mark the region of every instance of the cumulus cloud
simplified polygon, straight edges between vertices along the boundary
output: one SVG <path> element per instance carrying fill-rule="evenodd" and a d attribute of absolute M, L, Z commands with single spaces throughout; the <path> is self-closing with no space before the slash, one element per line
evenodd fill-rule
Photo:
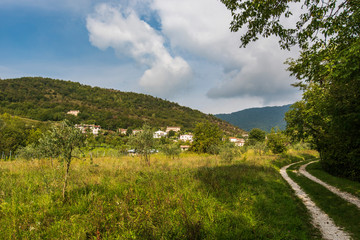
<path fill-rule="evenodd" d="M 161 96 L 169 96 L 187 87 L 192 75 L 192 71 L 188 63 L 181 56 L 173 57 L 165 47 L 165 38 L 147 23 L 139 18 L 133 9 L 121 9 L 110 6 L 106 4 L 102 4 L 97 6 L 95 13 L 87 17 L 87 28 L 89 32 L 90 43 L 95 46 L 101 49 L 113 48 L 119 56 L 125 55 L 131 57 L 139 63 L 148 67 L 144 74 L 139 81 L 140 86 L 147 92 Z"/>
<path fill-rule="evenodd" d="M 285 71 L 284 62 L 292 53 L 280 52 L 276 39 L 265 39 L 251 44 L 245 49 L 243 48 L 239 49 L 240 41 L 240 33 L 232 33 L 229 29 L 229 25 L 232 19 L 231 14 L 221 2 L 217 0 L 184 0 L 180 1 L 174 0 L 154 0 L 151 6 L 157 11 L 161 19 L 162 27 L 162 31 L 169 39 L 173 48 L 184 50 L 201 58 L 206 61 L 214 62 L 220 65 L 223 70 L 222 79 L 219 79 L 215 86 L 210 86 L 207 96 L 214 99 L 225 98 L 260 97 L 266 103 L 271 103 L 283 99 L 288 99 L 297 91 L 289 85 L 293 82 L 289 77 L 289 73 Z"/>

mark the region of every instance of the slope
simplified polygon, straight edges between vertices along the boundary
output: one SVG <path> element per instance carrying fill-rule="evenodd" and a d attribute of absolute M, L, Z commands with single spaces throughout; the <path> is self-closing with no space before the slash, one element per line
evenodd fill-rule
<path fill-rule="evenodd" d="M 193 129 L 197 123 L 206 120 L 219 125 L 221 129 L 230 134 L 240 134 L 242 130 L 227 123 L 211 115 L 207 115 L 199 111 L 168 101 L 148 95 L 129 92 L 123 92 L 112 89 L 105 89 L 97 87 L 93 87 L 74 82 L 37 77 L 23 77 L 23 78 L 0 80 L 0 113 L 7 113 L 18 116 L 44 121 L 59 121 L 67 118 L 75 123 L 95 123 L 100 125 L 106 129 L 116 130 L 118 128 L 126 128 L 130 127 L 134 128 L 141 127 L 145 122 L 154 127 L 179 126 L 186 130 Z M 79 110 L 80 112 L 77 117 L 66 113 L 71 110 Z"/>
<path fill-rule="evenodd" d="M 278 127 L 283 130 L 286 126 L 286 123 L 284 119 L 285 113 L 289 110 L 290 104 L 288 105 L 272 107 L 254 108 L 247 109 L 229 114 L 216 114 L 215 116 L 232 124 L 247 131 L 249 131 L 254 128 L 259 128 L 265 131 L 270 131 L 272 127 Z"/>

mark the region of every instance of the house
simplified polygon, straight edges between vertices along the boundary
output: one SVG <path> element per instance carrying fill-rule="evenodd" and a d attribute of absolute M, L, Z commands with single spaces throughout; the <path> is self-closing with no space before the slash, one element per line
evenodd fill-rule
<path fill-rule="evenodd" d="M 81 112 L 78 110 L 71 110 L 67 112 L 67 114 L 76 116 Z"/>
<path fill-rule="evenodd" d="M 134 135 L 135 135 L 139 133 L 143 132 L 143 130 L 135 129 L 132 131 L 133 136 Z"/>
<path fill-rule="evenodd" d="M 230 137 L 229 139 L 232 144 L 233 142 L 235 146 L 244 146 L 245 142 L 246 141 L 242 138 Z"/>
<path fill-rule="evenodd" d="M 101 129 L 101 126 L 100 125 L 86 124 L 76 124 L 75 127 L 76 128 L 80 129 L 82 133 L 86 133 L 89 132 L 95 135 L 98 135 Z"/>
<path fill-rule="evenodd" d="M 193 141 L 193 135 L 191 134 L 183 134 L 185 135 L 180 135 L 180 140 L 186 142 L 188 141 L 191 142 Z"/>
<path fill-rule="evenodd" d="M 180 147 L 182 151 L 186 151 L 189 150 L 190 146 L 188 145 L 181 145 Z"/>
<path fill-rule="evenodd" d="M 123 135 L 126 135 L 127 131 L 127 129 L 120 129 L 122 128 L 118 129 L 118 132 Z"/>
<path fill-rule="evenodd" d="M 158 131 L 157 131 L 153 134 L 153 138 L 157 138 L 158 139 L 159 138 L 166 137 L 167 134 L 168 133 L 160 130 Z"/>
<path fill-rule="evenodd" d="M 181 127 L 167 127 L 166 129 L 166 133 L 171 132 L 169 131 L 179 132 L 181 129 Z"/>

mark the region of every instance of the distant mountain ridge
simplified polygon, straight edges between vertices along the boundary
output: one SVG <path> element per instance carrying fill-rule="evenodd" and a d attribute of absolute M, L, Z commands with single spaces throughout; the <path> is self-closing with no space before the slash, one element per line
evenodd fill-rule
<path fill-rule="evenodd" d="M 0 80 L 0 112 L 42 121 L 60 121 L 64 119 L 68 119 L 75 123 L 91 123 L 101 125 L 102 128 L 116 131 L 119 128 L 139 128 L 145 123 L 157 128 L 171 126 L 178 126 L 185 130 L 192 130 L 198 122 L 208 121 L 218 125 L 222 130 L 230 135 L 240 134 L 245 131 L 215 117 L 187 107 L 181 106 L 179 104 L 148 95 L 130 92 L 123 92 L 118 90 L 87 86 L 76 82 L 37 77 L 24 77 L 22 78 Z M 80 111 L 77 117 L 66 113 L 72 110 Z"/>
<path fill-rule="evenodd" d="M 216 114 L 215 116 L 236 126 L 247 131 L 249 131 L 254 128 L 259 128 L 265 131 L 269 132 L 272 127 L 278 127 L 281 129 L 285 129 L 286 125 L 284 118 L 286 113 L 289 109 L 292 104 L 287 104 L 289 105 L 279 106 L 267 107 L 246 109 L 241 111 L 235 112 L 228 114 Z"/>

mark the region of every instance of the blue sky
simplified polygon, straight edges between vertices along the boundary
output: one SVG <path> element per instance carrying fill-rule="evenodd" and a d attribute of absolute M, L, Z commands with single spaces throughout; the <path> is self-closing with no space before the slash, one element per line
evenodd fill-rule
<path fill-rule="evenodd" d="M 41 76 L 74 81 L 89 85 L 144 93 L 170 100 L 209 113 L 225 113 L 237 111 L 245 108 L 288 104 L 300 99 L 301 93 L 289 85 L 295 81 L 289 75 L 283 62 L 289 57 L 296 56 L 297 53 L 281 51 L 277 45 L 277 39 L 262 39 L 245 49 L 238 47 L 240 34 L 229 32 L 230 12 L 217 0 L 184 0 L 180 2 L 175 0 L 110 0 L 106 1 L 96 0 L 59 1 L 53 0 L 0 0 L 0 78 L 5 79 L 26 76 Z"/>

